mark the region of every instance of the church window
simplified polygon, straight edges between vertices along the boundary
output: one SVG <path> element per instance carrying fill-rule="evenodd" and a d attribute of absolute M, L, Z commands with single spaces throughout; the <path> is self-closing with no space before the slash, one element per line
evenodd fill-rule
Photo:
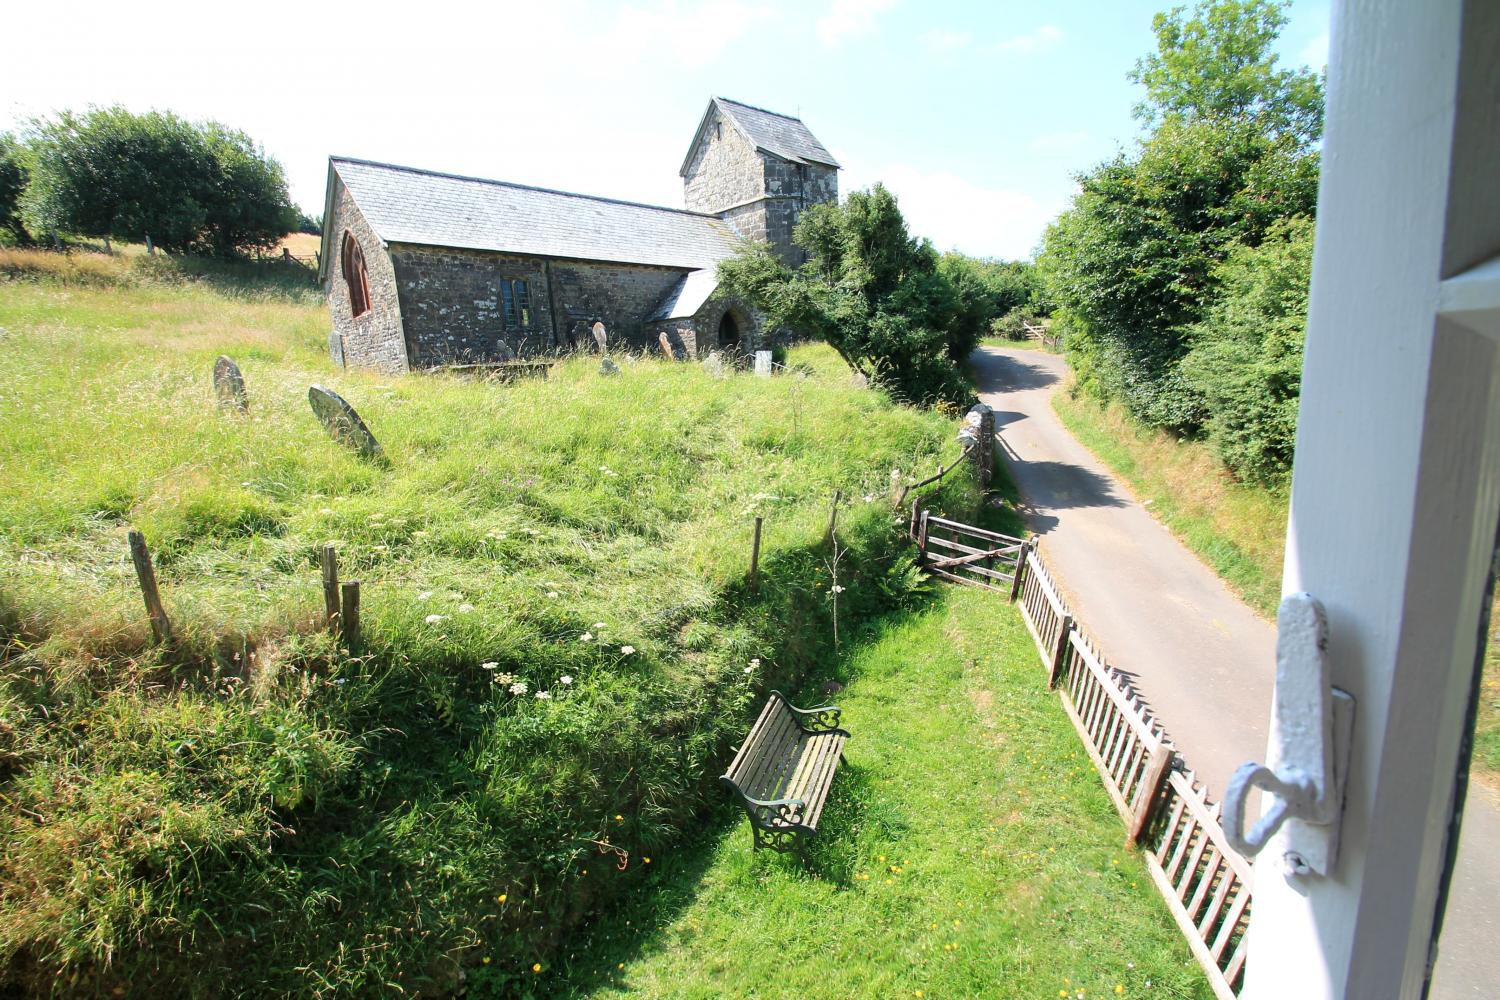
<path fill-rule="evenodd" d="M 501 279 L 500 288 L 504 317 L 504 325 L 507 330 L 523 330 L 530 329 L 532 325 L 532 312 L 528 282 L 523 279 Z"/>
<path fill-rule="evenodd" d="M 351 233 L 346 230 L 343 237 L 341 252 L 341 266 L 342 274 L 348 290 L 351 313 L 356 318 L 370 311 L 370 296 L 365 261 L 361 250 Z"/>
<path fill-rule="evenodd" d="M 716 140 L 722 140 L 722 122 L 715 122 L 715 136 Z"/>

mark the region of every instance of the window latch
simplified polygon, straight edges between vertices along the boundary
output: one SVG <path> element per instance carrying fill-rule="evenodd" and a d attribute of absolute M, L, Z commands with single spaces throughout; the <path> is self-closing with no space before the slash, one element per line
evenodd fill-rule
<path fill-rule="evenodd" d="M 1241 765 L 1230 780 L 1224 806 L 1224 829 L 1230 845 L 1248 858 L 1259 854 L 1280 830 L 1281 865 L 1285 875 L 1330 875 L 1336 863 L 1340 828 L 1353 731 L 1355 700 L 1349 693 L 1332 686 L 1327 655 L 1327 624 L 1323 606 L 1310 594 L 1300 593 L 1285 597 L 1278 611 L 1277 664 L 1269 766 L 1253 762 Z M 1254 827 L 1244 833 L 1248 799 L 1256 787 L 1270 797 Z"/>

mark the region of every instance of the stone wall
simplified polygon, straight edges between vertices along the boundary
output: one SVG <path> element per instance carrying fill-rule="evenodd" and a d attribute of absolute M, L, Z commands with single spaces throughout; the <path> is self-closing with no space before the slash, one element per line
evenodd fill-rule
<path fill-rule="evenodd" d="M 508 355 L 527 357 L 550 352 L 556 345 L 545 262 L 541 260 L 480 251 L 398 245 L 390 247 L 413 367 L 498 361 Z M 531 302 L 531 323 L 520 329 L 506 329 L 499 282 L 514 279 L 527 280 Z"/>
<path fill-rule="evenodd" d="M 336 179 L 332 217 L 325 222 L 329 235 L 325 292 L 332 319 L 335 358 L 341 354 L 345 365 L 370 368 L 389 373 L 402 373 L 409 369 L 408 351 L 403 334 L 403 318 L 394 269 L 384 248 L 341 182 Z M 365 260 L 371 308 L 360 317 L 353 317 L 348 287 L 341 270 L 341 249 L 345 230 L 350 232 L 362 251 Z"/>
<path fill-rule="evenodd" d="M 652 349 L 657 347 L 655 331 L 646 329 L 646 319 L 686 271 L 672 268 L 553 260 L 550 264 L 552 283 L 552 298 L 558 319 L 559 338 L 563 349 L 586 348 L 593 341 L 588 329 L 595 320 L 603 321 L 608 331 L 611 345 Z"/>
<path fill-rule="evenodd" d="M 684 179 L 685 208 L 714 215 L 760 196 L 766 191 L 763 159 L 756 149 L 715 106 L 689 159 Z"/>

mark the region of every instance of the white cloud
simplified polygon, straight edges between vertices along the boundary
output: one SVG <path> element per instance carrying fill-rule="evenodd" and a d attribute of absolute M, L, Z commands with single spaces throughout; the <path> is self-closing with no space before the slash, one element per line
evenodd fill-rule
<path fill-rule="evenodd" d="M 1063 38 L 1062 30 L 1052 25 L 1044 25 L 1031 32 L 1002 40 L 995 45 L 999 51 L 1022 55 L 1035 53 L 1051 48 Z"/>
<path fill-rule="evenodd" d="M 850 176 L 840 187 L 852 191 L 880 181 L 896 195 L 912 235 L 929 238 L 941 250 L 956 249 L 971 255 L 1015 259 L 1029 257 L 1045 227 L 1065 205 L 1049 205 L 1022 191 L 987 187 L 947 171 L 926 172 L 908 165 L 897 164 L 861 177 Z"/>
<path fill-rule="evenodd" d="M 921 38 L 922 43 L 925 47 L 934 52 L 950 52 L 967 46 L 973 39 L 969 32 L 948 29 L 936 28 L 928 31 Z"/>
<path fill-rule="evenodd" d="M 1044 152 L 1067 151 L 1075 150 L 1091 141 L 1092 135 L 1086 131 L 1061 131 L 1039 135 L 1028 141 L 1027 146 L 1029 150 L 1036 152 Z"/>
<path fill-rule="evenodd" d="M 1315 70 L 1320 70 L 1325 67 L 1328 61 L 1330 45 L 1330 31 L 1324 30 L 1310 41 L 1297 55 L 1298 62 Z"/>
<path fill-rule="evenodd" d="M 815 29 L 819 40 L 826 46 L 837 46 L 847 38 L 873 31 L 876 16 L 894 6 L 897 0 L 834 0 L 827 13 L 816 21 Z"/>

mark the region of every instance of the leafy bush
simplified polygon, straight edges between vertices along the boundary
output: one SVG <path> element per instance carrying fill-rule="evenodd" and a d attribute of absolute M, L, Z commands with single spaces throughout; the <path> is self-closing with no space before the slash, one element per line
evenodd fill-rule
<path fill-rule="evenodd" d="M 952 284 L 939 269 L 939 257 L 929 241 L 912 238 L 894 196 L 879 183 L 869 191 L 854 191 L 842 205 L 816 205 L 804 213 L 794 232 L 794 242 L 809 252 L 811 258 L 796 271 L 787 270 L 764 243 L 749 244 L 736 256 L 719 264 L 719 278 L 725 293 L 744 300 L 768 314 L 772 326 L 784 325 L 826 341 L 855 370 L 884 386 L 896 398 L 911 402 L 962 397 L 967 391 L 951 353 L 962 348 L 972 331 L 954 329 L 960 300 Z"/>
<path fill-rule="evenodd" d="M 13 245 L 30 243 L 30 238 L 20 219 L 20 199 L 29 178 L 29 171 L 24 162 L 24 149 L 11 134 L 0 133 L 0 238 Z"/>
<path fill-rule="evenodd" d="M 162 111 L 136 115 L 119 106 L 76 114 L 68 111 L 33 124 L 30 140 L 30 177 L 21 204 L 31 232 L 65 233 L 142 242 L 149 240 L 167 251 L 200 250 L 223 254 L 246 248 L 274 246 L 296 222 L 281 165 L 264 154 L 247 135 L 214 122 L 194 124 Z"/>
<path fill-rule="evenodd" d="M 1241 479 L 1269 485 L 1283 485 L 1290 473 L 1294 449 L 1314 233 L 1312 220 L 1300 216 L 1275 224 L 1259 246 L 1234 246 L 1214 274 L 1220 290 L 1203 319 L 1189 330 L 1192 347 L 1181 366 L 1183 377 L 1202 399 L 1208 415 L 1204 425 L 1209 442 L 1223 462 Z"/>
<path fill-rule="evenodd" d="M 1069 353 L 1084 389 L 1101 398 L 1117 398 L 1144 423 L 1182 433 L 1194 433 L 1209 415 L 1202 397 L 1177 368 L 1191 345 L 1190 328 L 1202 318 L 1216 290 L 1216 268 L 1235 246 L 1255 247 L 1278 220 L 1314 212 L 1318 171 L 1316 144 L 1322 121 L 1322 86 L 1310 70 L 1279 70 L 1271 46 L 1285 19 L 1285 4 L 1256 0 L 1205 0 L 1189 13 L 1179 8 L 1154 19 L 1158 51 L 1139 62 L 1133 76 L 1148 89 L 1137 116 L 1153 129 L 1134 156 L 1120 155 L 1084 174 L 1071 207 L 1048 229 L 1038 262 L 1048 294 L 1070 323 Z"/>

